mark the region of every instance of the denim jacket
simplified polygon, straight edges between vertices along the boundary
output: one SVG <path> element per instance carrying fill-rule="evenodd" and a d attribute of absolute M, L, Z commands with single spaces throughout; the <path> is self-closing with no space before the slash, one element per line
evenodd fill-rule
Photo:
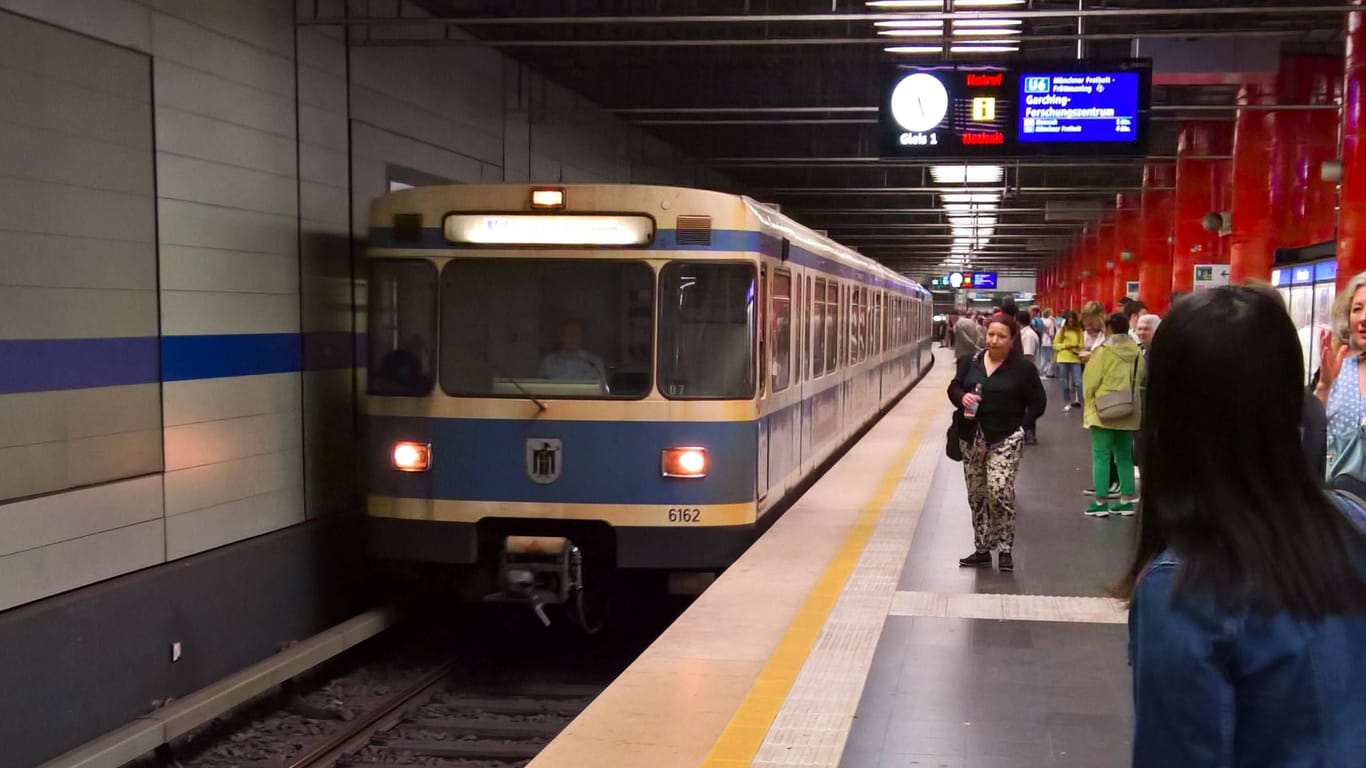
<path fill-rule="evenodd" d="M 1220 610 L 1212 600 L 1171 595 L 1180 562 L 1170 551 L 1156 558 L 1138 582 L 1129 614 L 1129 647 L 1135 705 L 1133 768 L 1238 768 L 1263 767 L 1366 768 L 1366 615 L 1335 616 L 1316 623 L 1284 613 L 1268 616 L 1252 610 Z M 1359 528 L 1366 526 L 1366 511 L 1339 501 Z"/>

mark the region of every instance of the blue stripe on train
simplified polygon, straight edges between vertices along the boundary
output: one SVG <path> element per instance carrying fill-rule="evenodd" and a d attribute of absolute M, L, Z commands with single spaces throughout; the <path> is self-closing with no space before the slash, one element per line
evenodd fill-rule
<path fill-rule="evenodd" d="M 757 429 L 755 422 L 621 422 L 373 417 L 368 418 L 370 492 L 380 496 L 502 502 L 551 503 L 646 504 L 669 506 L 753 502 L 756 498 Z M 711 463 L 708 477 L 698 480 L 661 478 L 660 452 L 669 446 L 706 446 Z M 528 439 L 560 439 L 563 447 L 562 474 L 553 484 L 534 484 L 526 470 Z M 426 473 L 402 473 L 389 468 L 388 446 L 401 439 L 432 443 L 433 470 Z"/>

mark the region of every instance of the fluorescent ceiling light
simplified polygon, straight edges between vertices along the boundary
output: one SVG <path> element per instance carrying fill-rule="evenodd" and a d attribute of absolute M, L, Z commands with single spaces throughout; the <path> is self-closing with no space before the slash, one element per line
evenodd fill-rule
<path fill-rule="evenodd" d="M 958 193 L 952 194 L 941 194 L 940 198 L 942 202 L 951 203 L 987 203 L 999 201 L 1000 197 L 999 193 L 970 193 L 966 194 Z"/>
<path fill-rule="evenodd" d="M 899 54 L 938 54 L 942 52 L 942 46 L 916 45 L 909 46 L 893 46 L 884 48 L 884 52 Z"/>
<path fill-rule="evenodd" d="M 1012 26 L 1021 26 L 1023 22 L 1021 19 L 972 18 L 952 20 L 955 27 L 989 27 Z M 938 23 L 940 22 L 925 21 L 919 23 Z M 878 22 L 879 24 L 886 23 L 894 24 L 898 22 Z"/>
<path fill-rule="evenodd" d="M 955 184 L 970 183 L 975 184 L 1000 182 L 1004 176 L 1004 169 L 1000 166 L 937 165 L 931 167 L 931 176 L 937 182 L 943 184 Z"/>
<path fill-rule="evenodd" d="M 985 41 L 975 41 L 958 41 L 968 45 L 963 45 L 955 44 L 950 48 L 951 53 L 1011 53 L 1020 51 L 1018 45 L 1005 45 L 983 44 Z"/>
<path fill-rule="evenodd" d="M 866 4 L 870 7 L 882 8 L 905 9 L 923 9 L 942 10 L 942 2 L 939 0 L 869 0 Z"/>
<path fill-rule="evenodd" d="M 974 35 L 988 37 L 1003 37 L 1021 34 L 1021 30 L 1012 28 L 959 28 L 955 27 L 952 34 L 955 36 L 965 36 Z"/>
<path fill-rule="evenodd" d="M 877 31 L 877 34 L 890 37 L 942 37 L 943 33 L 942 29 L 883 29 Z"/>
<path fill-rule="evenodd" d="M 954 0 L 953 5 L 954 9 L 973 8 L 994 8 L 1024 5 L 1027 0 Z M 921 7 L 919 6 L 910 6 L 913 7 Z"/>
<path fill-rule="evenodd" d="M 943 22 L 938 20 L 893 20 L 891 21 L 879 21 L 874 23 L 874 27 L 897 28 L 943 28 Z M 996 26 L 995 21 L 989 26 Z"/>

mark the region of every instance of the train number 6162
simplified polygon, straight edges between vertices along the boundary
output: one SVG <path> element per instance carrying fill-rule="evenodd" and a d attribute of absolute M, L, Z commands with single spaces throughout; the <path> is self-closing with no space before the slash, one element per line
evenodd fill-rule
<path fill-rule="evenodd" d="M 700 523 L 702 512 L 697 508 L 670 508 L 668 511 L 668 521 L 672 523 Z"/>

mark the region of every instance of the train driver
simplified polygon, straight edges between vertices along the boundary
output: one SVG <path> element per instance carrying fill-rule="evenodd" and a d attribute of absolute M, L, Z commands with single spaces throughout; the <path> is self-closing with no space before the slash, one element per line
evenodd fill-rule
<path fill-rule="evenodd" d="M 561 380 L 596 381 L 605 385 L 606 377 L 603 359 L 582 347 L 584 328 L 578 320 L 567 320 L 561 327 L 559 349 L 548 354 L 541 361 L 540 371 L 542 378 Z"/>

